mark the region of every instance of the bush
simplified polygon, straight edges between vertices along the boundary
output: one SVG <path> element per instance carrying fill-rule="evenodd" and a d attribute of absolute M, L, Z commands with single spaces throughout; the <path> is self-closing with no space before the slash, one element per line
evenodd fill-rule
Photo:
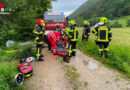
<path fill-rule="evenodd" d="M 130 27 L 130 18 L 127 22 L 127 27 Z"/>
<path fill-rule="evenodd" d="M 88 20 L 90 24 L 90 26 L 92 26 L 99 22 L 100 21 L 100 17 L 96 17 L 98 18 L 93 18 Z"/>
<path fill-rule="evenodd" d="M 121 24 L 117 21 L 115 22 L 111 25 L 111 27 L 116 28 L 122 28 L 122 24 Z"/>

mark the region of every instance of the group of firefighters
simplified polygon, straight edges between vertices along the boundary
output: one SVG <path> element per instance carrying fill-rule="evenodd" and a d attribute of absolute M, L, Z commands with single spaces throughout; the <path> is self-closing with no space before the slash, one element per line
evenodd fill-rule
<path fill-rule="evenodd" d="M 34 30 L 33 31 L 35 39 L 34 41 L 37 46 L 37 52 L 36 56 L 38 61 L 43 61 L 43 59 L 42 50 L 44 46 L 43 45 L 45 41 L 45 39 L 46 37 L 48 45 L 49 49 L 53 52 L 54 55 L 58 54 L 56 52 L 56 42 L 60 42 L 61 40 L 65 40 L 63 41 L 68 42 L 67 49 L 68 47 L 68 57 L 71 58 L 71 57 L 76 55 L 76 45 L 78 40 L 79 32 L 78 27 L 76 27 L 76 24 L 74 20 L 69 21 L 69 27 L 67 28 L 63 31 L 61 28 L 59 23 L 57 23 L 57 25 L 54 31 L 55 32 L 53 32 L 49 34 L 45 37 L 44 35 L 45 31 L 46 31 L 45 28 L 45 24 L 43 20 L 42 19 L 38 19 L 37 22 L 37 24 Z M 107 59 L 108 58 L 108 54 L 109 50 L 108 45 L 109 47 L 109 43 L 111 40 L 112 36 L 112 32 L 110 28 L 107 24 L 108 20 L 106 17 L 103 17 L 101 18 L 99 23 L 92 27 L 92 33 L 96 35 L 97 37 L 97 39 L 95 41 L 99 48 L 99 56 L 103 56 L 103 53 Z M 88 40 L 90 33 L 90 29 L 89 24 L 87 20 L 85 20 L 84 23 L 84 28 L 82 36 L 82 40 L 88 41 Z M 70 59 L 69 59 L 67 60 L 65 61 L 68 62 L 69 62 Z"/>

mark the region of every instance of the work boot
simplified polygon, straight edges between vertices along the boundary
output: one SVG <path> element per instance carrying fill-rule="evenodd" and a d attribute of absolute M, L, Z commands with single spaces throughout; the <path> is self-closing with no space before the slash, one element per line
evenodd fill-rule
<path fill-rule="evenodd" d="M 63 59 L 63 61 L 69 63 L 70 61 L 70 56 L 64 56 Z"/>
<path fill-rule="evenodd" d="M 41 55 L 37 61 L 44 61 L 43 57 L 42 59 L 43 55 L 42 57 Z"/>
<path fill-rule="evenodd" d="M 98 57 L 102 57 L 103 55 L 103 51 L 101 51 L 100 53 L 99 51 Z"/>
<path fill-rule="evenodd" d="M 72 52 L 72 56 L 76 56 L 76 52 Z"/>
<path fill-rule="evenodd" d="M 106 58 L 108 58 L 108 51 L 104 51 L 105 57 Z"/>

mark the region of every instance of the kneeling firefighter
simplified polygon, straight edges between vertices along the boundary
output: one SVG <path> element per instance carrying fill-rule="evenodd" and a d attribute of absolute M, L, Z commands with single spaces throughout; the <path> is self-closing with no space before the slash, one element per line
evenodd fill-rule
<path fill-rule="evenodd" d="M 69 32 L 68 36 L 69 34 L 69 42 L 70 40 L 69 47 L 69 57 L 77 55 L 76 54 L 76 46 L 78 38 L 79 32 L 78 33 L 78 28 L 77 28 L 74 20 L 72 20 L 69 22 L 70 28 L 69 29 L 71 30 L 68 30 Z"/>
<path fill-rule="evenodd" d="M 43 34 L 45 29 L 44 28 L 45 24 L 44 24 L 42 19 L 39 19 L 38 18 L 36 27 L 33 31 L 35 40 L 34 41 L 37 46 L 37 52 L 36 56 L 38 61 L 43 61 L 43 59 L 42 56 L 43 58 L 42 51 L 44 42 L 44 38 Z"/>
<path fill-rule="evenodd" d="M 60 33 L 61 32 L 55 31 L 50 34 L 48 34 L 47 38 L 48 36 L 48 42 L 49 40 L 48 45 L 49 49 L 51 49 L 53 53 L 53 55 L 56 55 L 56 42 L 59 42 L 61 38 Z"/>
<path fill-rule="evenodd" d="M 88 41 L 89 36 L 90 32 L 90 29 L 89 24 L 87 20 L 85 20 L 84 23 L 84 28 L 82 36 L 82 41 L 84 41 L 84 40 Z"/>
<path fill-rule="evenodd" d="M 95 40 L 96 43 L 99 47 L 99 55 L 102 56 L 104 52 L 105 55 L 105 58 L 108 58 L 108 54 L 109 50 L 108 45 L 109 47 L 109 43 L 111 40 L 112 36 L 112 32 L 109 26 L 105 24 L 109 21 L 108 20 L 106 17 L 102 17 L 100 20 L 100 23 L 96 24 L 93 29 L 92 32 L 93 33 L 97 36 L 97 40 Z"/>

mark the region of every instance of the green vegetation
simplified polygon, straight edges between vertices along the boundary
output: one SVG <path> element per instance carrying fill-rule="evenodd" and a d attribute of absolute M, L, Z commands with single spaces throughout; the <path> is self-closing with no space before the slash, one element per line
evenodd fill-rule
<path fill-rule="evenodd" d="M 109 18 L 110 19 L 114 19 L 118 17 L 125 16 L 126 16 L 130 15 L 130 10 L 129 12 L 130 6 L 130 0 L 106 0 L 108 1 L 104 0 L 88 0 L 82 5 L 74 12 L 69 16 L 71 19 L 76 19 L 78 17 L 82 17 L 83 19 L 87 19 L 99 17 L 104 16 Z"/>
<path fill-rule="evenodd" d="M 19 60 L 23 58 L 28 58 L 26 57 L 34 56 L 35 54 L 35 49 L 33 49 L 32 45 L 28 45 L 28 46 L 21 47 L 17 45 L 15 45 L 7 49 L 0 49 L 1 50 L 0 53 L 0 57 L 1 55 L 0 60 L 0 90 L 23 90 L 24 88 L 23 84 L 22 86 L 17 86 L 15 83 L 14 79 L 15 75 L 19 73 L 17 69 L 18 63 L 19 65 Z M 14 50 L 17 49 L 20 51 L 10 53 L 6 53 L 3 51 L 10 50 Z"/>
<path fill-rule="evenodd" d="M 113 28 L 123 28 L 130 27 L 130 16 L 122 16 L 124 17 L 117 18 L 113 20 L 109 20 L 108 22 L 109 26 L 111 26 Z M 90 26 L 93 26 L 100 21 L 100 17 L 98 17 L 89 19 L 88 20 L 90 24 Z M 75 20 L 77 24 L 77 26 L 82 27 L 83 25 L 84 20 L 83 19 L 82 17 L 79 17 Z"/>
<path fill-rule="evenodd" d="M 55 0 L 1 0 L 2 3 L 3 1 L 4 7 L 4 8 L 8 10 L 9 8 L 13 11 L 7 11 L 11 14 L 7 15 L 0 15 L 0 37 L 1 35 L 0 40 L 0 46 L 5 45 L 5 42 L 8 40 L 27 41 L 31 39 L 32 39 L 32 30 L 34 29 L 36 22 L 37 24 L 36 20 L 40 18 L 43 18 L 44 12 L 47 11 L 52 8 L 51 5 L 51 1 L 57 1 Z"/>
<path fill-rule="evenodd" d="M 78 49 L 79 49 L 86 54 L 92 56 L 101 61 L 105 64 L 117 69 L 120 71 L 124 72 L 124 74 L 126 74 L 129 78 L 130 76 L 130 46 L 129 48 L 130 44 L 130 36 L 129 38 L 130 32 L 130 28 L 112 28 L 113 35 L 112 40 L 112 42 L 110 44 L 110 49 L 109 58 L 107 59 L 106 60 L 103 56 L 102 58 L 98 57 L 98 46 L 96 46 L 95 41 L 95 36 L 91 34 L 90 37 L 89 41 L 87 42 L 82 42 L 81 40 L 81 36 L 80 38 L 77 45 Z M 82 33 L 82 29 L 84 28 L 80 28 L 80 37 Z"/>
<path fill-rule="evenodd" d="M 111 21 L 110 24 L 111 27 L 115 27 L 116 28 L 115 24 L 117 23 L 118 25 L 117 26 L 122 28 L 129 27 L 130 27 L 130 16 L 124 16 L 119 18 L 118 18 Z"/>
<path fill-rule="evenodd" d="M 85 87 L 88 86 L 88 82 L 84 82 L 84 85 Z"/>
<path fill-rule="evenodd" d="M 31 56 L 35 56 L 35 50 L 32 50 L 32 45 L 21 47 L 17 45 L 15 45 L 10 48 L 6 48 L 5 45 L 6 41 L 9 40 L 13 40 L 18 42 L 23 41 L 27 41 L 31 39 L 32 41 L 33 34 L 32 32 L 34 28 L 36 23 L 37 23 L 36 20 L 41 18 L 42 20 L 44 12 L 47 11 L 52 8 L 51 3 L 53 1 L 57 1 L 55 0 L 1 0 L 0 2 L 2 2 L 4 6 L 5 10 L 11 14 L 7 15 L 0 14 L 0 57 L 0 90 L 21 90 L 25 87 L 21 86 L 17 86 L 15 85 L 14 76 L 18 73 L 17 66 L 19 62 L 18 61 L 23 58 L 26 58 Z M 16 50 L 14 49 L 18 49 L 20 51 L 10 53 L 6 53 L 5 51 Z"/>
<path fill-rule="evenodd" d="M 109 19 L 109 23 L 111 27 L 115 28 L 119 28 L 130 27 L 130 0 L 107 0 L 109 1 L 103 0 L 88 0 L 82 5 L 74 12 L 69 16 L 69 19 L 74 19 L 76 21 L 77 25 L 81 27 L 83 26 L 83 22 L 84 20 L 88 20 L 90 24 L 90 26 L 92 26 L 99 22 L 100 17 L 104 16 L 108 18 Z"/>
<path fill-rule="evenodd" d="M 75 90 L 79 90 L 78 89 L 81 84 L 78 80 L 78 79 L 80 75 L 77 71 L 77 69 L 73 66 L 65 65 L 64 67 L 66 71 L 66 75 L 69 77 L 70 83 L 71 84 L 73 85 L 73 89 Z"/>

